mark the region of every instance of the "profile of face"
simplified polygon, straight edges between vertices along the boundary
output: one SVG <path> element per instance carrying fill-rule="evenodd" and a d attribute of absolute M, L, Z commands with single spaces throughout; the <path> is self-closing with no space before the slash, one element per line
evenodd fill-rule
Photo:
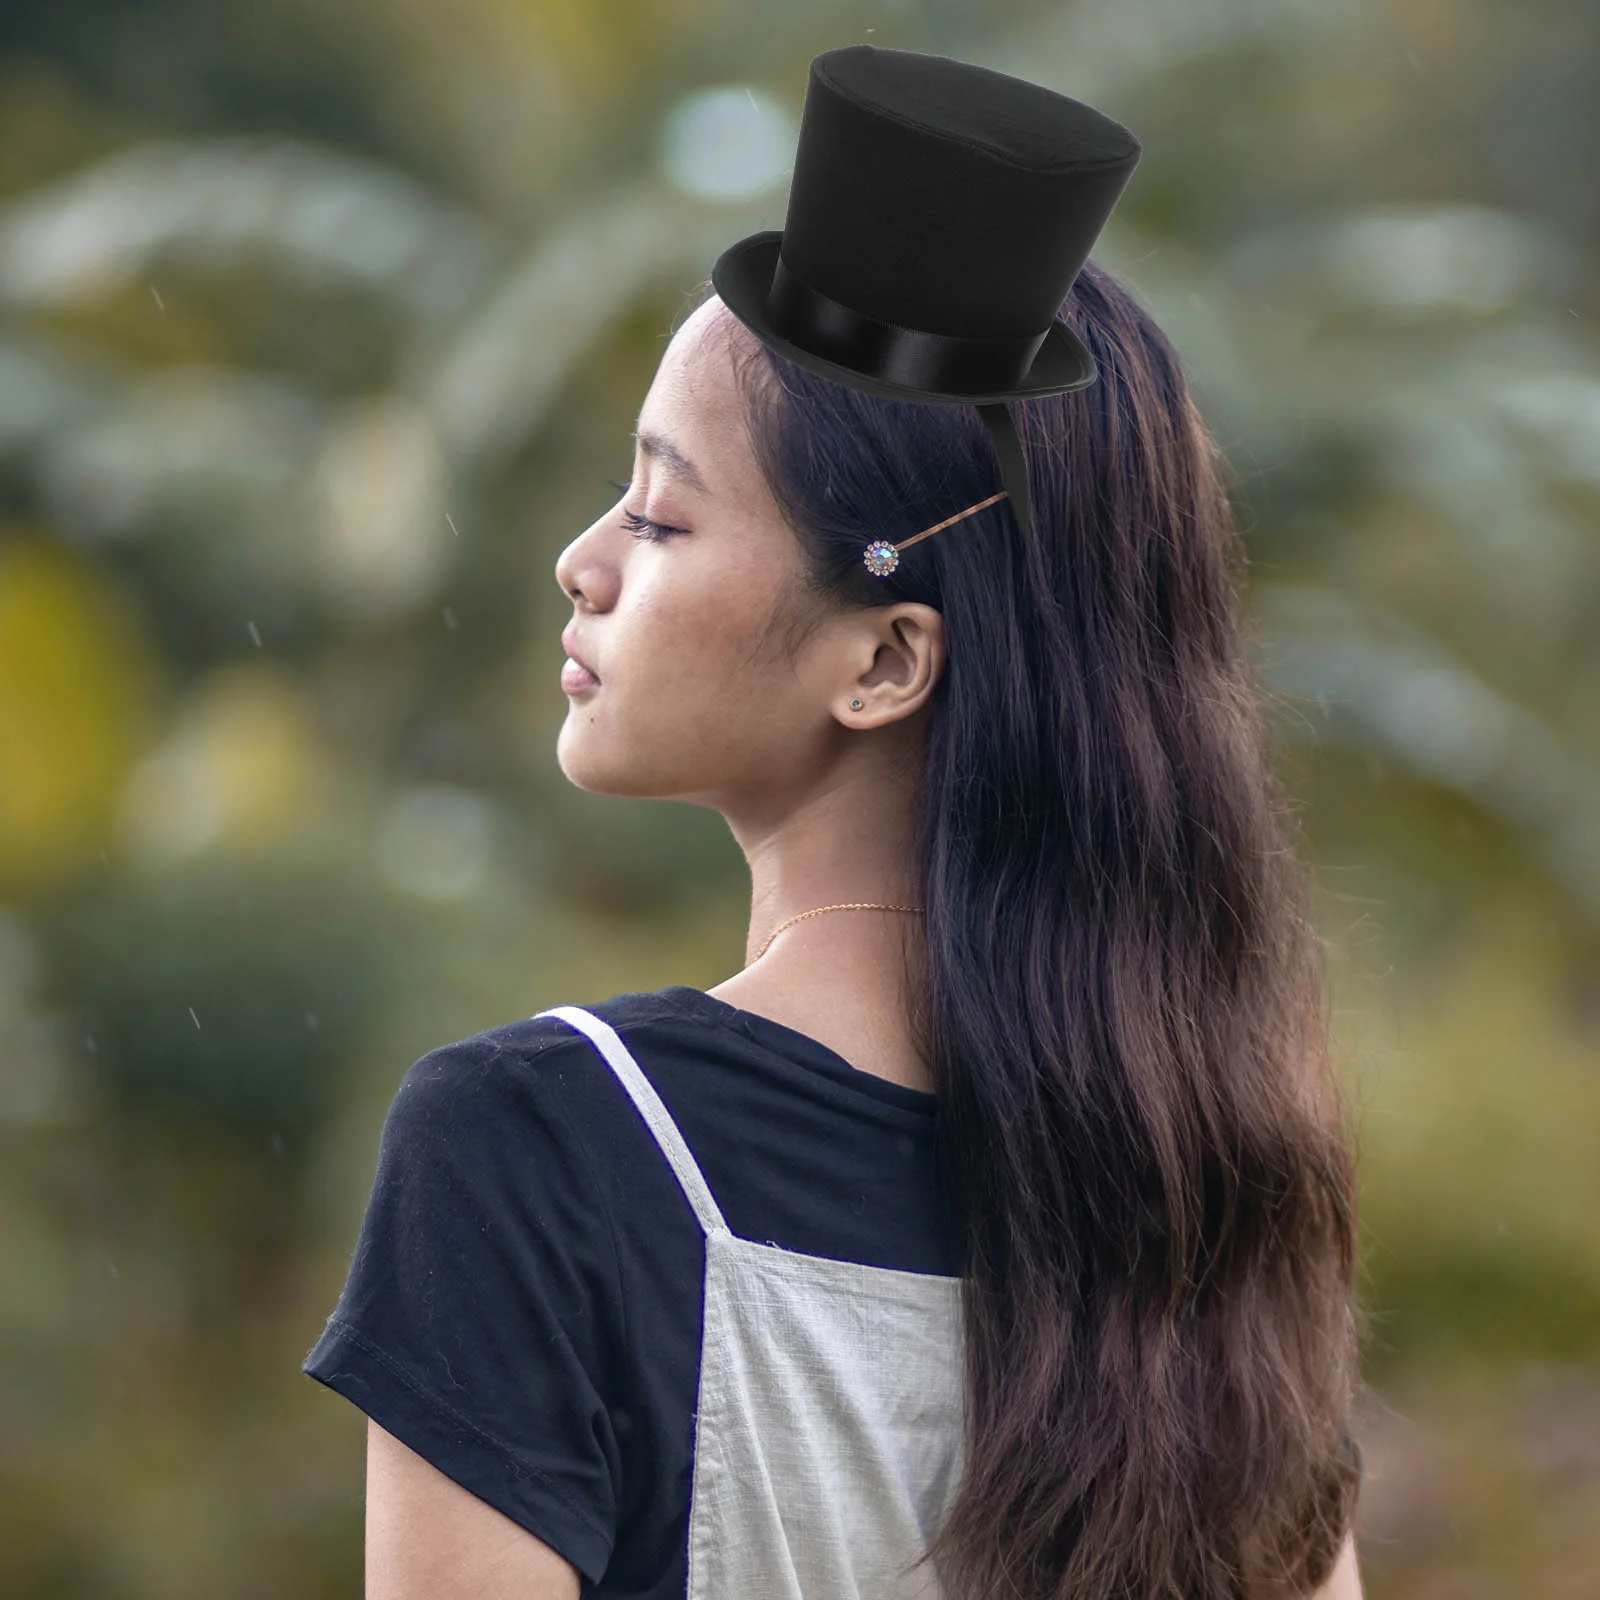
<path fill-rule="evenodd" d="M 556 745 L 559 764 L 570 783 L 592 792 L 679 800 L 776 819 L 858 757 L 862 732 L 880 728 L 900 740 L 914 733 L 943 661 L 942 619 L 932 608 L 910 602 L 872 609 L 839 608 L 801 588 L 801 547 L 771 495 L 752 449 L 733 365 L 735 342 L 754 338 L 714 296 L 685 321 L 667 347 L 637 418 L 633 477 L 625 496 L 561 551 L 554 575 L 576 608 L 562 643 L 594 676 L 589 678 L 569 664 L 562 674 L 569 708 Z M 785 646 L 786 625 L 798 616 L 803 643 L 791 654 Z"/>

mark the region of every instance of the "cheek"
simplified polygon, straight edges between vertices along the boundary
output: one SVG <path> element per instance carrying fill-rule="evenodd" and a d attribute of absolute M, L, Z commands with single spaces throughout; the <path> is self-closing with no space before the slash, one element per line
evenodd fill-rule
<path fill-rule="evenodd" d="M 720 609 L 684 627 L 678 619 L 660 629 L 630 661 L 630 717 L 649 744 L 682 746 L 697 764 L 722 765 L 731 758 L 751 759 L 780 736 L 801 713 L 794 702 L 798 688 L 747 627 L 737 625 Z"/>
<path fill-rule="evenodd" d="M 690 614 L 678 607 L 640 612 L 608 652 L 606 680 L 592 697 L 571 702 L 560 750 L 569 776 L 639 795 L 793 782 L 810 761 L 815 713 L 803 699 L 803 687 L 745 619 L 732 619 L 722 606 Z"/>

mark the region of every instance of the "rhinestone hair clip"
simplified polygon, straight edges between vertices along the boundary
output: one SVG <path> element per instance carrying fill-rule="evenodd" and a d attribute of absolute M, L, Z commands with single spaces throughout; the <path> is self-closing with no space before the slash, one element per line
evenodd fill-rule
<path fill-rule="evenodd" d="M 1002 490 L 981 501 L 894 545 L 883 539 L 873 541 L 865 547 L 862 559 L 869 572 L 878 577 L 884 577 L 893 573 L 899 565 L 899 552 L 934 533 L 1007 497 L 1008 491 Z"/>

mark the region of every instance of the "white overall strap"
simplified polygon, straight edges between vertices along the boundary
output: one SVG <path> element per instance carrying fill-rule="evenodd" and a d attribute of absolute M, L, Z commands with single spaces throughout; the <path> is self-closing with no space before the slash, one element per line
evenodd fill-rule
<path fill-rule="evenodd" d="M 540 1012 L 535 1017 L 555 1016 L 587 1035 L 612 1069 L 637 1108 L 674 1173 L 706 1233 L 727 1231 L 727 1225 L 693 1156 L 662 1100 L 614 1029 L 592 1013 L 578 1006 L 556 1006 Z"/>

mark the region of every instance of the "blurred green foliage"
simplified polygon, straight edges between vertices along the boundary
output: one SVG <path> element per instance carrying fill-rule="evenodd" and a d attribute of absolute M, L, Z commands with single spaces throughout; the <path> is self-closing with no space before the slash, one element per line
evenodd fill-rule
<path fill-rule="evenodd" d="M 1566 1599 L 1600 1592 L 1600 353 L 1596 346 L 1600 19 L 1586 0 L 1328 6 L 1320 0 L 1127 0 L 1114 6 L 895 0 L 872 6 L 469 0 L 447 10 L 410 0 L 21 3 L 0 16 L 0 1594 L 65 1600 L 352 1594 L 360 1589 L 361 1419 L 298 1372 L 343 1279 L 387 1101 L 407 1064 L 429 1047 L 559 1001 L 723 977 L 743 960 L 744 864 L 710 813 L 574 793 L 556 768 L 559 549 L 607 504 L 669 323 L 722 244 L 783 217 L 783 181 L 810 54 L 861 38 L 986 62 L 1098 103 L 1140 134 L 1146 156 L 1098 251 L 1170 331 L 1227 455 L 1253 561 L 1248 600 L 1283 766 L 1318 873 L 1333 1023 L 1361 1130 L 1364 1295 L 1371 1316 L 1362 1559 L 1374 1600 Z"/>
<path fill-rule="evenodd" d="M 288 872 L 281 861 L 247 871 L 234 861 L 204 862 L 106 884 L 77 900 L 61 921 L 51 965 L 66 988 L 61 1000 L 88 1029 L 109 1114 L 122 1123 L 188 1124 L 210 1139 L 261 1145 L 263 1131 L 279 1155 L 287 1142 L 299 1149 L 337 1103 L 342 1065 L 371 1025 L 383 994 L 380 942 L 384 931 L 366 883 L 329 869 Z"/>

